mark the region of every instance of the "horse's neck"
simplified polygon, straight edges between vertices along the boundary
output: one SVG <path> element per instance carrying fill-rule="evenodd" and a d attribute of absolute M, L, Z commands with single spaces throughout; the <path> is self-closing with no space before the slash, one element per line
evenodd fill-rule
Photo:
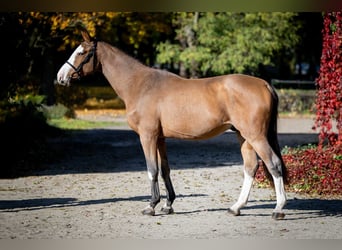
<path fill-rule="evenodd" d="M 119 96 L 125 103 L 127 105 L 130 101 L 136 98 L 137 91 L 142 86 L 136 86 L 142 83 L 142 79 L 145 74 L 151 70 L 135 60 L 117 49 L 113 47 L 108 44 L 101 42 L 98 47 L 98 58 L 101 64 L 102 68 L 102 72 L 111 85 Z"/>

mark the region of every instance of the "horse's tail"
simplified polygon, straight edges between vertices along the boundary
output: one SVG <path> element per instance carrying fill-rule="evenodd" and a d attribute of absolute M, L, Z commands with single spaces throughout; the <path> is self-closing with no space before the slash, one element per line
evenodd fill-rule
<path fill-rule="evenodd" d="M 282 175 L 284 183 L 287 183 L 287 170 L 285 164 L 281 155 L 281 152 L 278 140 L 277 127 L 278 111 L 278 107 L 279 99 L 277 94 L 274 88 L 269 84 L 267 84 L 267 86 L 271 93 L 272 97 L 272 101 L 271 114 L 268 131 L 267 136 L 268 142 L 276 155 L 279 157 L 281 163 Z M 265 164 L 263 164 L 265 172 L 267 177 L 271 182 L 273 185 L 273 179 L 271 175 L 265 166 Z"/>

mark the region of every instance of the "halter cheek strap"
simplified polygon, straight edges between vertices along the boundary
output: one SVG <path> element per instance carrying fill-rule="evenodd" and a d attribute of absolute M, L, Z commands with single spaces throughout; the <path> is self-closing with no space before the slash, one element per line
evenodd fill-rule
<path fill-rule="evenodd" d="M 78 81 L 81 77 L 80 69 L 77 68 L 72 64 L 68 61 L 66 61 L 67 64 L 71 67 L 72 67 L 75 72 L 72 73 L 71 78 L 72 78 L 75 73 L 79 76 L 77 76 Z"/>

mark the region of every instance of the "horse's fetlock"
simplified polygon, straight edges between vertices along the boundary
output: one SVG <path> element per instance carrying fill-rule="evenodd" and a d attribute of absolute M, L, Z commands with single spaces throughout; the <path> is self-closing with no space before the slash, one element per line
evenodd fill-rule
<path fill-rule="evenodd" d="M 240 214 L 240 210 L 239 209 L 237 210 L 231 209 L 233 208 L 228 208 L 228 213 L 234 215 L 235 216 L 239 216 Z"/>
<path fill-rule="evenodd" d="M 165 214 L 170 214 L 174 213 L 174 211 L 172 207 L 167 205 L 166 205 L 161 208 L 161 212 Z"/>
<path fill-rule="evenodd" d="M 142 210 L 142 214 L 145 215 L 153 216 L 155 215 L 155 211 L 153 207 L 149 206 L 146 207 L 146 208 Z"/>

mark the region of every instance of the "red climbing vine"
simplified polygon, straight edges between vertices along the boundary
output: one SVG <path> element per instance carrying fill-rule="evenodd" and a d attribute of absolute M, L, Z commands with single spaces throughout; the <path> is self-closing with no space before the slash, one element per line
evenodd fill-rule
<path fill-rule="evenodd" d="M 282 152 L 282 156 L 288 172 L 288 189 L 291 191 L 302 192 L 321 195 L 342 195 L 342 101 L 342 12 L 324 13 L 323 41 L 321 61 L 319 76 L 316 81 L 318 89 L 316 99 L 316 118 L 314 128 L 319 130 L 319 146 L 309 145 L 296 148 L 283 148 Z M 266 177 L 263 168 L 259 168 L 256 174 L 256 178 L 259 185 L 267 184 Z M 336 122 L 337 132 L 333 129 L 333 121 Z"/>
<path fill-rule="evenodd" d="M 342 142 L 342 137 L 341 133 L 342 127 L 342 12 L 330 12 L 324 14 L 323 41 L 320 71 L 319 76 L 316 81 L 318 88 L 316 100 L 316 117 L 314 129 L 319 129 L 319 144 L 321 147 L 326 139 L 331 146 L 341 146 Z M 336 121 L 337 125 L 338 134 L 332 130 L 334 119 Z"/>

